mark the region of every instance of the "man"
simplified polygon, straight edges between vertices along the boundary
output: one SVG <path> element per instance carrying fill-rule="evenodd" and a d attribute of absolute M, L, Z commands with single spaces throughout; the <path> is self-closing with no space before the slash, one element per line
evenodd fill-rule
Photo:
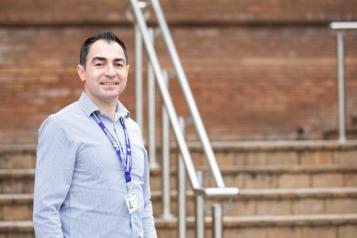
<path fill-rule="evenodd" d="M 77 67 L 78 74 L 85 87 L 79 100 L 50 116 L 44 121 L 39 130 L 35 183 L 33 219 L 36 237 L 41 238 L 69 237 L 73 238 L 156 237 L 156 233 L 153 217 L 149 184 L 149 175 L 148 160 L 146 152 L 138 125 L 131 119 L 128 111 L 117 99 L 125 89 L 129 69 L 127 51 L 124 44 L 117 36 L 110 32 L 105 32 L 89 38 L 83 43 L 80 53 L 80 63 Z"/>

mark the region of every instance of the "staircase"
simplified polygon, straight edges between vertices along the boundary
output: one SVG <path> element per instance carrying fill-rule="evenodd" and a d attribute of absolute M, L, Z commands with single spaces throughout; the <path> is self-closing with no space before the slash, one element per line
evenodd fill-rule
<path fill-rule="evenodd" d="M 319 237 L 344 238 L 357 237 L 357 142 L 350 142 L 343 145 L 332 142 L 310 142 L 292 143 L 269 142 L 265 143 L 214 143 L 213 147 L 225 181 L 227 186 L 240 187 L 241 192 L 238 198 L 224 204 L 224 237 L 252 238 L 285 237 L 312 238 Z M 0 151 L 0 238 L 23 238 L 34 237 L 31 219 L 32 215 L 32 199 L 35 158 L 35 146 L 26 146 L 20 145 L 14 146 L 2 145 Z M 177 237 L 177 219 L 164 220 L 160 218 L 161 208 L 161 172 L 157 170 L 152 172 L 151 176 L 152 198 L 157 229 L 159 237 Z M 187 199 L 187 237 L 194 237 L 194 224 L 193 215 L 194 207 L 192 191 L 188 184 Z M 190 148 L 193 153 L 194 162 L 196 166 L 204 171 L 205 184 L 209 186 L 213 181 L 206 171 L 203 161 L 202 150 L 197 146 L 191 143 Z M 177 156 L 174 148 L 172 154 L 171 183 L 172 212 L 176 214 L 176 169 L 174 161 Z M 211 225 L 210 210 L 206 210 L 206 237 L 211 237 Z"/>

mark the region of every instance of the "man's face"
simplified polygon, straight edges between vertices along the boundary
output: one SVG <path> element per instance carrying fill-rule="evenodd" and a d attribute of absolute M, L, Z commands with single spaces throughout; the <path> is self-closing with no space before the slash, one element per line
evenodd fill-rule
<path fill-rule="evenodd" d="M 119 96 L 124 90 L 126 86 L 129 69 L 129 66 L 126 61 L 123 49 L 117 42 L 109 42 L 102 40 L 98 40 L 92 44 L 89 50 L 85 67 L 81 65 L 77 65 L 77 71 L 80 78 L 84 83 L 84 91 L 92 100 L 98 104 L 105 103 L 112 103 L 117 101 Z"/>

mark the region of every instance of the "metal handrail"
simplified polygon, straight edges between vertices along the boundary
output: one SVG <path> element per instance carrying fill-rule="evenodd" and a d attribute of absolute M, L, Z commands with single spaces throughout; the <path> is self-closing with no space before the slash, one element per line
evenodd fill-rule
<path fill-rule="evenodd" d="M 188 84 L 188 81 L 179 57 L 175 47 L 174 42 L 171 35 L 166 22 L 160 5 L 158 0 L 151 0 L 152 6 L 157 16 L 158 23 L 161 30 L 167 48 L 177 74 L 178 79 L 185 97 L 187 103 L 189 107 L 193 120 L 195 126 L 201 142 L 216 183 L 218 187 L 225 187 L 224 182 L 216 161 L 215 157 L 206 132 L 203 125 L 202 121 L 193 96 L 190 88 Z"/>
<path fill-rule="evenodd" d="M 171 124 L 173 130 L 183 158 L 192 186 L 194 190 L 200 189 L 200 186 L 196 176 L 194 166 L 186 143 L 180 128 L 177 115 L 172 100 L 166 87 L 165 81 L 162 74 L 162 70 L 159 62 L 157 54 L 150 39 L 147 25 L 143 16 L 141 10 L 139 6 L 138 0 L 130 0 L 132 8 L 134 12 L 136 19 L 136 24 L 137 24 L 144 42 L 149 59 L 152 65 L 157 83 L 170 120 Z"/>
<path fill-rule="evenodd" d="M 344 143 L 347 141 L 345 119 L 345 73 L 344 50 L 344 34 L 341 30 L 346 30 L 357 29 L 357 22 L 330 22 L 330 28 L 334 30 L 339 30 L 337 34 L 337 64 L 338 86 L 338 107 L 339 113 L 338 111 L 339 131 L 339 142 Z"/>
<path fill-rule="evenodd" d="M 176 50 L 175 46 L 158 0 L 151 0 L 151 6 L 156 15 L 159 27 L 170 56 L 179 82 L 182 89 L 194 123 L 206 156 L 210 168 L 217 186 L 212 188 L 204 188 L 197 177 L 196 173 L 188 147 L 183 134 L 182 129 L 166 84 L 164 75 L 159 62 L 152 40 L 150 39 L 148 27 L 138 0 L 130 0 L 132 9 L 134 13 L 136 21 L 136 26 L 139 31 L 146 49 L 150 64 L 155 76 L 158 87 L 161 94 L 164 105 L 177 141 L 186 170 L 193 189 L 197 198 L 204 200 L 206 198 L 229 198 L 237 196 L 239 192 L 238 188 L 227 188 L 225 185 L 206 132 L 204 127 L 184 71 Z M 217 237 L 221 237 L 222 223 L 222 220 L 215 223 Z M 214 220 L 221 216 L 221 206 L 217 205 L 214 210 Z M 200 222 L 204 222 L 201 213 L 199 220 L 196 213 L 197 226 L 201 226 Z M 203 237 L 203 230 L 197 231 L 197 237 Z"/>
<path fill-rule="evenodd" d="M 162 70 L 156 52 L 150 39 L 147 25 L 140 8 L 138 0 L 130 0 L 133 11 L 136 19 L 136 23 L 141 33 L 149 59 L 152 65 L 158 86 L 169 117 L 175 135 L 192 185 L 195 192 L 201 192 L 202 190 L 195 174 L 195 171 L 189 151 L 178 122 L 178 119 L 172 100 L 166 87 L 164 78 L 162 74 Z M 225 187 L 222 176 L 215 158 L 200 116 L 194 99 L 181 63 L 179 59 L 178 55 L 159 3 L 157 0 L 151 0 L 151 6 L 154 10 L 156 14 L 160 29 L 172 60 L 181 86 L 188 104 L 197 130 L 215 180 L 218 187 Z M 238 188 L 232 188 L 237 193 L 238 195 Z"/>
<path fill-rule="evenodd" d="M 357 29 L 357 22 L 331 22 L 330 24 L 330 28 L 336 30 L 342 30 Z"/>

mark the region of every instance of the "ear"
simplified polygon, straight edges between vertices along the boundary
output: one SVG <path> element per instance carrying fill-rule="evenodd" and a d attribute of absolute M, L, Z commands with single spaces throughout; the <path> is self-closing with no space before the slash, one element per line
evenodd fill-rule
<path fill-rule="evenodd" d="M 82 82 L 85 82 L 86 81 L 85 76 L 85 70 L 83 66 L 79 64 L 77 66 L 77 72 L 79 77 Z"/>
<path fill-rule="evenodd" d="M 128 64 L 126 67 L 126 76 L 128 77 L 130 65 Z"/>

